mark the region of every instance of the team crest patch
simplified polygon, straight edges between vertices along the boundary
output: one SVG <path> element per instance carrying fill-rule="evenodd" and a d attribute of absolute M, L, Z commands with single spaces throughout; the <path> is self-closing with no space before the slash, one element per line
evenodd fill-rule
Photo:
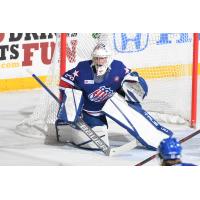
<path fill-rule="evenodd" d="M 107 88 L 104 86 L 102 86 L 96 90 L 90 94 L 89 93 L 88 98 L 92 101 L 97 102 L 101 102 L 106 100 L 113 96 L 114 93 L 112 89 L 111 91 L 111 88 Z"/>

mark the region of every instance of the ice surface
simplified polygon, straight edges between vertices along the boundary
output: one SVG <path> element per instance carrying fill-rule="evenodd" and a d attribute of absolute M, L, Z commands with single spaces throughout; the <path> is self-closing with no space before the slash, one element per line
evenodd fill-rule
<path fill-rule="evenodd" d="M 60 144 L 56 145 L 44 145 L 44 139 L 40 138 L 25 137 L 15 133 L 16 125 L 31 114 L 40 97 L 42 90 L 38 90 L 16 92 L 0 93 L 0 166 L 6 165 L 23 166 L 29 165 L 32 166 L 56 166 L 60 165 L 97 166 L 133 166 L 139 162 L 156 153 L 157 152 L 145 150 L 143 147 L 138 147 L 130 151 L 117 156 L 109 157 L 104 156 L 101 152 L 88 151 L 75 148 L 69 145 Z M 184 143 L 183 144 L 183 155 L 182 160 L 186 162 L 191 162 L 196 164 L 200 164 L 200 134 Z M 120 127 L 112 123 L 110 123 L 111 128 L 109 128 L 111 145 L 114 147 L 123 144 L 132 138 Z M 180 139 L 194 131 L 194 130 L 187 127 L 179 126 L 175 127 L 173 124 L 173 127 L 166 125 L 175 130 L 175 136 Z M 155 159 L 145 165 L 155 166 L 159 164 L 159 159 Z"/>

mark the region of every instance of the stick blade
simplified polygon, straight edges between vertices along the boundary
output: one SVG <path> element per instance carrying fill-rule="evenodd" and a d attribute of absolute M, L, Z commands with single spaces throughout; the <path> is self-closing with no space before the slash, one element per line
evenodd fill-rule
<path fill-rule="evenodd" d="M 119 147 L 113 148 L 110 150 L 109 156 L 112 156 L 124 153 L 125 152 L 129 151 L 137 146 L 137 144 L 136 140 L 132 140 L 132 141 L 125 144 Z"/>

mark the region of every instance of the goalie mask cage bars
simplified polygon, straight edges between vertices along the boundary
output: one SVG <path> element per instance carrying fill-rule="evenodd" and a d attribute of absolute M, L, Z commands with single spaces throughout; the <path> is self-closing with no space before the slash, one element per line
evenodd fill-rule
<path fill-rule="evenodd" d="M 112 59 L 117 59 L 122 61 L 126 66 L 139 73 L 147 81 L 149 88 L 149 93 L 142 104 L 144 109 L 148 111 L 156 120 L 167 123 L 186 124 L 192 127 L 196 127 L 197 113 L 197 91 L 198 86 L 197 82 L 199 73 L 198 66 L 198 54 L 199 33 L 181 33 L 160 33 L 162 34 L 154 33 L 133 33 L 90 33 L 62 33 L 57 35 L 56 42 L 56 46 L 52 62 L 46 82 L 47 86 L 59 97 L 59 91 L 58 86 L 61 75 L 67 70 L 74 67 L 81 61 L 91 59 L 91 54 L 96 44 L 102 42 L 109 48 L 112 53 Z M 17 130 L 21 133 L 23 132 L 29 135 L 47 135 L 54 131 L 54 123 L 56 119 L 57 112 L 59 107 L 52 97 L 44 91 L 41 98 L 32 115 L 17 126 Z"/>

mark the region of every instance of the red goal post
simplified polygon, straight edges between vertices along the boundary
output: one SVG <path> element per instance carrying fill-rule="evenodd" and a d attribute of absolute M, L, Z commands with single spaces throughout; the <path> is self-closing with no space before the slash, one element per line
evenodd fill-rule
<path fill-rule="evenodd" d="M 191 112 L 191 127 L 196 127 L 197 119 L 197 105 L 198 83 L 198 63 L 199 45 L 199 33 L 194 33 L 193 36 L 193 59 L 192 76 L 192 89 Z"/>

